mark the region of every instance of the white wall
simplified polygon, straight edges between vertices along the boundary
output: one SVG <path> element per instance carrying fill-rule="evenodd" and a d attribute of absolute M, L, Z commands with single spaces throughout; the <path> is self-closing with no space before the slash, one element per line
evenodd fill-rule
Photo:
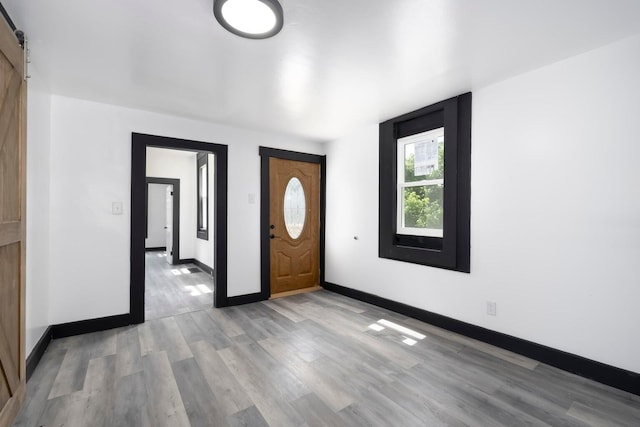
<path fill-rule="evenodd" d="M 212 268 L 214 267 L 214 247 L 213 243 L 215 238 L 214 215 L 214 193 L 215 157 L 213 154 L 208 154 L 208 186 L 209 190 L 208 207 L 208 240 L 205 240 L 196 238 L 195 245 L 195 259 Z"/>
<path fill-rule="evenodd" d="M 27 201 L 26 284 L 26 350 L 28 355 L 49 325 L 49 275 L 50 271 L 49 254 L 49 206 L 50 140 L 50 126 L 51 96 L 48 89 L 41 80 L 37 70 L 31 65 L 30 72 L 32 77 L 28 80 L 27 113 Z"/>
<path fill-rule="evenodd" d="M 328 177 L 326 280 L 629 370 L 640 373 L 640 342 L 638 338 L 640 287 L 638 264 L 640 257 L 640 109 L 640 37 L 634 37 L 490 86 L 473 90 L 471 245 L 471 275 L 377 258 L 378 221 L 378 131 L 375 123 L 327 146 Z M 497 301 L 497 317 L 486 316 L 486 301 Z"/>
<path fill-rule="evenodd" d="M 172 186 L 161 184 L 149 183 L 147 189 L 147 236 L 145 240 L 145 248 L 157 248 L 166 246 L 166 239 L 167 233 L 165 228 L 167 225 L 166 220 L 167 216 L 166 201 L 167 197 L 166 194 L 167 188 Z"/>
<path fill-rule="evenodd" d="M 258 132 L 54 95 L 51 106 L 51 232 L 50 323 L 61 323 L 129 312 L 129 281 L 131 132 L 137 132 L 224 144 L 229 145 L 228 246 L 228 296 L 260 292 L 259 221 L 260 160 L 257 147 L 266 146 L 322 154 L 324 147 L 319 144 L 281 135 Z M 123 201 L 124 215 L 111 215 L 112 201 Z M 255 204 L 248 204 L 248 193 L 258 194 Z"/>
<path fill-rule="evenodd" d="M 196 224 L 196 152 L 148 147 L 147 152 L 147 162 L 146 177 L 172 178 L 180 180 L 180 246 L 179 251 L 180 259 L 194 258 L 195 254 Z"/>

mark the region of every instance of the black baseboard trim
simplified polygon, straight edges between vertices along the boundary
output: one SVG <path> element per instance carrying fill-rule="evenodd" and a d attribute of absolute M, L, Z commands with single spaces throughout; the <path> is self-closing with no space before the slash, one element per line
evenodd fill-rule
<path fill-rule="evenodd" d="M 321 285 L 327 290 L 384 308 L 425 322 L 444 329 L 511 351 L 541 362 L 612 387 L 632 393 L 640 396 L 640 374 L 619 368 L 529 341 L 484 328 L 378 296 L 331 283 L 325 282 Z"/>
<path fill-rule="evenodd" d="M 194 259 L 193 262 L 194 264 L 204 271 L 210 275 L 213 275 L 213 268 L 212 268 L 198 260 L 199 259 Z"/>
<path fill-rule="evenodd" d="M 54 325 L 51 327 L 53 339 L 101 331 L 131 325 L 132 323 L 131 315 L 129 313 L 124 314 L 84 320 Z"/>
<path fill-rule="evenodd" d="M 166 247 L 148 247 L 150 248 L 145 248 L 145 252 L 160 251 L 166 251 Z"/>
<path fill-rule="evenodd" d="M 47 348 L 51 340 L 53 335 L 51 326 L 48 326 L 43 334 L 36 344 L 26 360 L 26 380 L 28 381 L 31 377 L 41 359 Z"/>
<path fill-rule="evenodd" d="M 233 306 L 247 304 L 261 301 L 266 300 L 261 292 L 250 294 L 228 297 L 227 300 L 227 306 Z"/>
<path fill-rule="evenodd" d="M 178 264 L 183 264 L 194 263 L 195 259 L 193 258 L 187 258 L 185 259 L 179 259 Z"/>

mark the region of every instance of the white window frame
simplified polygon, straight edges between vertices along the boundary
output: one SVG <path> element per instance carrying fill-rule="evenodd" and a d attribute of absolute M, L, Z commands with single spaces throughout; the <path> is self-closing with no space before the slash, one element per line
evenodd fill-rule
<path fill-rule="evenodd" d="M 417 143 L 433 139 L 437 139 L 444 136 L 444 127 L 435 129 L 397 139 L 397 200 L 396 204 L 397 208 L 397 223 L 396 230 L 397 234 L 423 236 L 441 238 L 443 237 L 443 229 L 434 229 L 410 227 L 404 227 L 404 188 L 438 185 L 444 185 L 444 179 L 425 180 L 410 182 L 405 182 L 405 149 L 406 145 Z"/>

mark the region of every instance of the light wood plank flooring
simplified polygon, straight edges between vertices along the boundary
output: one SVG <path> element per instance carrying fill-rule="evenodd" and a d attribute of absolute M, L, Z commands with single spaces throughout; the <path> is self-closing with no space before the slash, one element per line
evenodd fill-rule
<path fill-rule="evenodd" d="M 151 251 L 145 253 L 145 319 L 154 319 L 191 312 L 212 307 L 213 303 L 213 279 L 211 275 L 199 269 L 193 264 L 170 265 L 166 261 L 165 252 Z"/>
<path fill-rule="evenodd" d="M 54 340 L 28 383 L 28 398 L 15 426 L 386 426 L 640 426 L 640 398 L 570 374 L 526 358 L 327 291 L 319 291 L 249 305 L 220 309 L 207 309 L 148 321 L 142 325 Z"/>

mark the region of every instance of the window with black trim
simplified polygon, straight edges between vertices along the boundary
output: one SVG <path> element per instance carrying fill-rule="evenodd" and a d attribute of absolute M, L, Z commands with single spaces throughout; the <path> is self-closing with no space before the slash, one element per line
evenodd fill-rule
<path fill-rule="evenodd" d="M 208 178 L 208 157 L 207 153 L 198 153 L 197 158 L 197 237 L 204 240 L 208 240 Z"/>
<path fill-rule="evenodd" d="M 379 257 L 466 272 L 470 271 L 470 169 L 471 147 L 471 93 L 467 93 L 381 123 L 379 127 L 380 172 L 379 181 Z"/>

